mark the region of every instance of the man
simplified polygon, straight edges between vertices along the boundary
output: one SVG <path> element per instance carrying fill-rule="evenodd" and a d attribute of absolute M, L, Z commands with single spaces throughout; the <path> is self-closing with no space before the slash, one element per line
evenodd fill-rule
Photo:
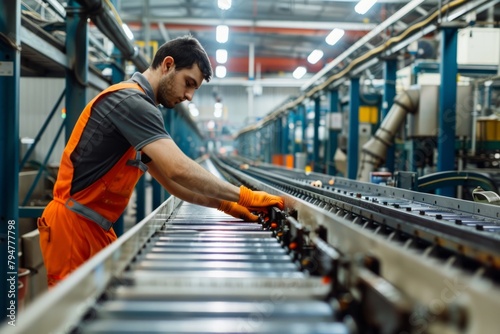
<path fill-rule="evenodd" d="M 159 48 L 150 67 L 143 74 L 137 73 L 128 81 L 109 87 L 90 102 L 83 111 L 64 150 L 56 183 L 54 187 L 54 198 L 47 206 L 38 222 L 41 248 L 48 274 L 48 286 L 53 286 L 91 257 L 117 238 L 111 226 L 120 216 L 126 207 L 137 181 L 146 170 L 171 194 L 188 202 L 218 209 L 236 217 L 252 221 L 258 220 L 249 210 L 263 210 L 271 205 L 283 208 L 283 201 L 280 197 L 261 192 L 255 192 L 243 186 L 239 188 L 217 178 L 182 153 L 165 130 L 158 104 L 171 108 L 185 100 L 191 100 L 196 89 L 200 87 L 203 80 L 210 81 L 212 71 L 207 54 L 195 38 L 188 36 L 167 42 Z"/>

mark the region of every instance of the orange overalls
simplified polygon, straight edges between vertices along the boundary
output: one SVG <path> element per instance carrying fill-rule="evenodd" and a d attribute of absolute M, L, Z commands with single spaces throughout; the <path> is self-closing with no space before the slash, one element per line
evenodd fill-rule
<path fill-rule="evenodd" d="M 40 234 L 40 244 L 47 272 L 49 286 L 53 286 L 95 254 L 118 238 L 111 226 L 118 219 L 126 207 L 136 184 L 139 179 L 148 168 L 141 160 L 141 155 L 131 146 L 118 162 L 101 178 L 86 188 L 72 195 L 70 193 L 74 170 L 70 156 L 77 146 L 89 119 L 93 105 L 102 95 L 122 89 L 130 88 L 144 91 L 137 83 L 120 83 L 110 87 L 102 92 L 87 105 L 78 120 L 63 153 L 56 183 L 53 192 L 54 198 L 47 206 L 38 222 L 38 227 Z"/>

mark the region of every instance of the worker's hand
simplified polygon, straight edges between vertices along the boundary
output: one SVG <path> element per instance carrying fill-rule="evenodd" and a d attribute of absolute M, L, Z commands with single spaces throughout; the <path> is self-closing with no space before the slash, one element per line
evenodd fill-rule
<path fill-rule="evenodd" d="M 258 216 L 251 213 L 247 208 L 240 205 L 234 202 L 224 201 L 222 201 L 218 208 L 218 210 L 222 211 L 236 218 L 239 218 L 245 221 L 250 221 L 254 222 L 258 220 Z"/>
<path fill-rule="evenodd" d="M 269 194 L 263 191 L 253 191 L 242 185 L 240 188 L 240 195 L 238 203 L 239 204 L 245 207 L 254 209 L 261 208 L 266 208 L 272 206 L 276 206 L 283 211 L 284 207 L 284 202 L 281 197 Z"/>

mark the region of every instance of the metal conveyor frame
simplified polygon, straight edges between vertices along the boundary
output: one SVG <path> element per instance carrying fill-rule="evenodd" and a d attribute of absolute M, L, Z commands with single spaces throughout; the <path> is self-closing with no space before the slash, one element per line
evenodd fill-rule
<path fill-rule="evenodd" d="M 163 224 L 181 202 L 181 200 L 172 196 L 139 223 L 134 226 L 118 239 L 100 252 L 79 268 L 75 272 L 45 295 L 35 301 L 26 311 L 22 313 L 16 327 L 9 327 L 8 333 L 62 333 L 70 332 L 74 325 L 79 323 L 81 318 L 89 309 L 106 288 L 108 284 L 115 274 L 124 270 L 132 259 L 148 240 Z"/>

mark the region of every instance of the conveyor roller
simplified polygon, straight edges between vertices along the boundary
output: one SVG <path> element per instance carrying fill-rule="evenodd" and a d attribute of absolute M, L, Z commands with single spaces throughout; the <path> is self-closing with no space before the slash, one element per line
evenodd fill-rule
<path fill-rule="evenodd" d="M 124 284 L 117 286 L 109 295 L 109 299 L 101 302 L 95 308 L 92 316 L 81 328 L 82 333 L 126 333 L 130 332 L 157 333 L 348 333 L 347 326 L 335 321 L 333 307 L 321 299 L 329 292 L 326 285 L 319 296 L 316 288 L 308 289 L 300 286 L 308 281 L 318 284 L 318 278 L 309 277 L 303 273 L 284 248 L 279 244 L 270 231 L 263 231 L 261 224 L 241 222 L 216 211 L 183 203 L 173 218 L 169 219 L 164 228 L 156 233 L 122 276 Z M 184 281 L 182 287 L 175 287 L 180 280 Z M 297 283 L 287 285 L 287 281 Z M 302 289 L 297 294 L 296 288 Z"/>

